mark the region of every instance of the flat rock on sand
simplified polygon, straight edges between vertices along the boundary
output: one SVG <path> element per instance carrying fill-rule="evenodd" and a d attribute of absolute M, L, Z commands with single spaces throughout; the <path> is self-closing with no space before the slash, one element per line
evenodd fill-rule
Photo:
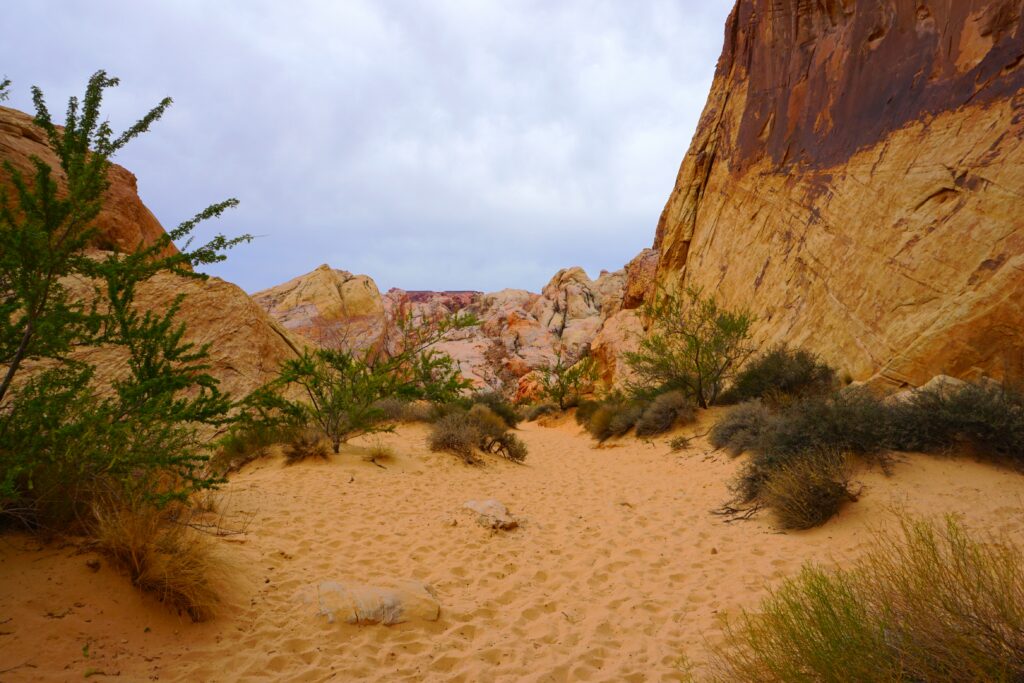
<path fill-rule="evenodd" d="M 505 505 L 495 499 L 489 499 L 481 501 L 471 500 L 466 502 L 463 507 L 477 514 L 477 522 L 481 525 L 492 529 L 509 530 L 518 527 L 520 521 L 509 513 Z"/>
<path fill-rule="evenodd" d="M 364 585 L 329 581 L 320 583 L 317 589 L 318 615 L 326 617 L 329 624 L 338 621 L 359 625 L 374 624 L 392 625 L 412 621 L 436 621 L 440 615 L 440 607 L 430 588 L 421 582 L 410 580 L 393 580 L 381 585 Z"/>

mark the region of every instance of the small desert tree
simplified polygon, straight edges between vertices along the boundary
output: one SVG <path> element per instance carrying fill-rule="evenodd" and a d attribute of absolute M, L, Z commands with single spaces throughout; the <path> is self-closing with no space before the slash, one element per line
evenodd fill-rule
<path fill-rule="evenodd" d="M 9 94 L 8 90 L 11 84 L 11 80 L 4 78 L 0 83 L 0 101 L 4 101 L 8 98 Z"/>
<path fill-rule="evenodd" d="M 152 244 L 129 254 L 88 255 L 85 250 L 95 238 L 112 155 L 158 120 L 172 101 L 166 99 L 117 137 L 100 115 L 103 91 L 119 83 L 101 71 L 91 77 L 83 99 L 71 98 L 63 128 L 54 125 L 40 89 L 33 89 L 36 122 L 59 161 L 61 181 L 48 164 L 34 157 L 31 180 L 6 161 L 3 166 L 15 193 L 0 193 L 0 511 L 16 514 L 31 523 L 39 523 L 54 504 L 63 505 L 65 516 L 82 514 L 99 486 L 165 500 L 216 483 L 201 472 L 205 456 L 196 432 L 199 425 L 221 423 L 231 406 L 206 370 L 207 348 L 184 341 L 184 326 L 174 320 L 182 301 L 180 296 L 162 313 L 140 312 L 134 303 L 137 286 L 162 270 L 190 278 L 204 278 L 192 268 L 225 259 L 223 252 L 249 237 L 230 239 L 220 236 L 192 251 L 190 236 L 197 224 L 237 204 L 233 199 L 211 206 Z M 128 373 L 105 389 L 95 386 L 93 366 L 73 352 L 84 345 L 116 348 L 127 363 Z M 27 361 L 37 361 L 29 379 L 15 381 Z M 83 282 L 82 291 L 71 293 L 66 283 Z M 173 241 L 184 242 L 181 252 L 173 248 Z"/>
<path fill-rule="evenodd" d="M 544 397 L 558 405 L 561 410 L 565 410 L 578 404 L 582 395 L 591 389 L 597 378 L 597 368 L 593 358 L 586 356 L 577 359 L 563 348 L 559 348 L 554 361 L 539 368 L 540 379 Z"/>
<path fill-rule="evenodd" d="M 699 288 L 689 287 L 682 293 L 659 292 L 642 310 L 652 325 L 650 334 L 642 340 L 637 351 L 627 353 L 624 357 L 636 376 L 632 388 L 636 394 L 649 394 L 669 390 L 681 390 L 701 407 L 707 407 L 715 402 L 723 386 L 753 350 L 749 343 L 749 330 L 754 318 L 746 311 L 734 311 L 722 308 L 712 295 L 705 297 Z"/>
<path fill-rule="evenodd" d="M 401 318 L 395 323 L 399 333 L 390 335 L 388 347 L 378 345 L 364 352 L 342 349 L 318 349 L 286 362 L 275 384 L 276 390 L 264 395 L 264 402 L 274 402 L 279 414 L 301 419 L 313 424 L 330 440 L 334 452 L 338 454 L 341 444 L 356 436 L 390 430 L 390 426 L 383 423 L 384 414 L 379 407 L 379 401 L 391 398 L 409 400 L 424 399 L 439 403 L 453 402 L 470 384 L 459 375 L 457 365 L 451 357 L 430 347 L 442 340 L 452 331 L 476 324 L 476 320 L 469 316 L 454 316 L 418 326 L 411 318 Z M 303 400 L 291 400 L 281 397 L 289 387 L 298 389 Z"/>

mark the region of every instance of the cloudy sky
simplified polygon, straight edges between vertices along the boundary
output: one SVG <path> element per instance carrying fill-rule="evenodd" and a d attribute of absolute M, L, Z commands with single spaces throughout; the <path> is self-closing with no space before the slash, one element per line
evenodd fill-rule
<path fill-rule="evenodd" d="M 168 94 L 176 103 L 157 127 L 124 150 L 116 160 L 138 175 L 141 197 L 168 228 L 222 197 L 237 197 L 242 205 L 202 234 L 249 232 L 259 237 L 211 271 L 252 291 L 276 284 L 325 263 L 373 276 L 382 288 L 495 290 L 509 286 L 537 290 L 561 267 L 581 264 L 594 278 L 601 269 L 617 269 L 653 240 L 655 226 L 704 104 L 733 0 L 558 1 L 536 0 L 174 0 L 36 0 L 4 6 L 0 72 L 15 81 L 10 106 L 29 110 L 29 85 L 42 87 L 55 114 L 99 67 L 121 78 L 123 84 L 108 95 L 105 112 L 119 131 Z"/>

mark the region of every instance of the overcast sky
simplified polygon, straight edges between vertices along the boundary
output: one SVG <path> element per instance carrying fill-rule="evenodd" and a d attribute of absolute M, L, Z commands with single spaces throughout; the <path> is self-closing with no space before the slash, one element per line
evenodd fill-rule
<path fill-rule="evenodd" d="M 15 81 L 9 105 L 30 111 L 29 85 L 41 86 L 55 115 L 99 67 L 122 79 L 104 109 L 118 131 L 168 94 L 176 101 L 164 119 L 115 159 L 138 176 L 141 197 L 168 229 L 219 198 L 238 197 L 242 206 L 202 232 L 253 233 L 259 238 L 210 271 L 255 292 L 324 264 L 373 276 L 383 289 L 540 289 L 559 268 L 580 264 L 595 278 L 601 269 L 616 270 L 653 240 L 655 227 L 707 96 L 732 0 L 617 1 L 325 0 L 91 0 L 34 0 L 4 6 L 0 72 Z"/>

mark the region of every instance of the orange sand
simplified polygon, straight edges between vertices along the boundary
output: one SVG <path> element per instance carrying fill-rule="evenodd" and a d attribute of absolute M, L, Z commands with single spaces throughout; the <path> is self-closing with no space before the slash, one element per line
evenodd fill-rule
<path fill-rule="evenodd" d="M 836 563 L 858 555 L 873 527 L 887 522 L 894 504 L 914 513 L 962 512 L 969 527 L 1007 532 L 1024 542 L 1024 476 L 970 461 L 909 456 L 889 479 L 876 470 L 860 473 L 865 495 L 822 529 L 780 535 L 764 512 L 751 521 L 728 523 L 708 512 L 727 499 L 727 482 L 739 463 L 696 438 L 692 449 L 672 454 L 664 437 L 647 443 L 629 437 L 598 449 L 571 421 L 548 426 L 525 424 L 519 432 L 531 449 L 525 467 L 494 459 L 476 469 L 425 448 L 426 428 L 414 425 L 380 438 L 394 448 L 398 457 L 379 469 L 351 449 L 327 462 L 285 467 L 279 459 L 265 460 L 235 476 L 223 495 L 236 523 L 251 515 L 247 534 L 217 541 L 238 568 L 219 618 L 197 626 L 138 593 L 106 563 L 94 573 L 74 547 L 38 546 L 20 535 L 0 538 L 0 681 L 109 680 L 231 681 L 236 680 L 315 681 L 327 680 L 604 681 L 681 680 L 681 654 L 696 660 L 699 680 L 705 639 L 716 639 L 720 615 L 755 605 L 769 583 L 794 573 L 806 559 Z M 386 577 L 415 579 L 431 584 L 441 604 L 441 621 L 387 627 L 328 624 L 295 595 L 325 580 L 370 583 Z M 495 533 L 481 527 L 461 507 L 466 500 L 497 497 L 525 520 L 519 530 Z M 679 434 L 705 432 L 714 413 Z"/>

